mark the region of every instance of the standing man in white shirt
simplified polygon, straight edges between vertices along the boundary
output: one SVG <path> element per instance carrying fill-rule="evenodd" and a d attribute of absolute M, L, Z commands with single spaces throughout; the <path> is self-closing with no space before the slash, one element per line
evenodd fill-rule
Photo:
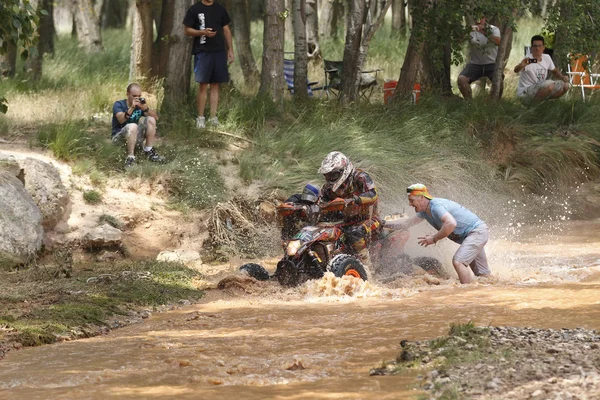
<path fill-rule="evenodd" d="M 527 57 L 514 67 L 514 72 L 520 74 L 517 91 L 517 95 L 520 100 L 525 103 L 529 103 L 535 101 L 543 101 L 549 99 L 555 99 L 564 95 L 569 89 L 568 77 L 561 74 L 554 64 L 551 58 L 548 54 L 544 54 L 544 38 L 539 35 L 534 35 L 531 40 L 531 57 Z M 552 80 L 548 79 L 549 72 L 558 80 Z"/>
<path fill-rule="evenodd" d="M 496 59 L 501 38 L 499 28 L 493 25 L 487 23 L 486 18 L 482 17 L 476 24 L 472 26 L 472 31 L 470 34 L 470 61 L 458 77 L 457 82 L 460 91 L 465 99 L 472 99 L 472 91 L 470 85 L 481 78 L 486 77 L 492 80 L 495 68 Z"/>

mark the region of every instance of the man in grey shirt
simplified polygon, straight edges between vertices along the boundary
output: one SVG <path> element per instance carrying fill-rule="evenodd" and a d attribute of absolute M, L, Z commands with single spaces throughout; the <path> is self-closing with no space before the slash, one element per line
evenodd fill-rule
<path fill-rule="evenodd" d="M 485 16 L 472 26 L 472 31 L 470 34 L 470 61 L 458 77 L 457 82 L 460 91 L 465 99 L 472 99 L 472 93 L 470 84 L 483 77 L 487 77 L 491 80 L 493 76 L 495 67 L 495 62 L 501 37 L 499 28 L 493 25 L 487 24 Z"/>
<path fill-rule="evenodd" d="M 434 234 L 418 237 L 418 243 L 426 247 L 434 244 L 443 239 L 447 238 L 460 245 L 453 258 L 452 262 L 461 283 L 473 283 L 474 278 L 470 271 L 476 276 L 487 276 L 491 274 L 484 248 L 489 238 L 489 230 L 486 224 L 475 214 L 461 205 L 451 200 L 440 198 L 434 198 L 428 191 L 427 187 L 422 184 L 413 184 L 407 188 L 409 204 L 415 209 L 416 215 L 409 219 L 398 223 L 385 223 L 386 228 L 397 230 L 405 230 L 425 220 L 438 231 Z"/>

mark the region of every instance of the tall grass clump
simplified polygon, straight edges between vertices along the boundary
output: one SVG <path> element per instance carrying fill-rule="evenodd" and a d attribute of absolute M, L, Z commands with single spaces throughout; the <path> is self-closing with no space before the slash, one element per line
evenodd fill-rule
<path fill-rule="evenodd" d="M 173 200 L 182 202 L 193 208 L 201 209 L 213 206 L 218 202 L 224 200 L 226 196 L 225 191 L 225 183 L 216 166 L 206 158 L 200 156 L 187 154 L 180 157 L 171 168 L 171 172 L 168 181 L 169 191 L 173 197 Z"/>
<path fill-rule="evenodd" d="M 38 134 L 38 139 L 40 143 L 50 149 L 56 158 L 68 161 L 76 159 L 85 153 L 86 149 L 92 144 L 82 126 L 72 121 L 61 123 L 50 124 L 41 128 Z"/>

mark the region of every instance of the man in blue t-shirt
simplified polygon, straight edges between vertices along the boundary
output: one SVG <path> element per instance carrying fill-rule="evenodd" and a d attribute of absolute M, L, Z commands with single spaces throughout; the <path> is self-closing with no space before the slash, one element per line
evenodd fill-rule
<path fill-rule="evenodd" d="M 210 87 L 210 118 L 208 122 L 215 126 L 219 124 L 216 114 L 219 100 L 219 84 L 229 82 L 228 64 L 234 62 L 234 55 L 232 43 L 232 36 L 229 26 L 230 18 L 224 7 L 213 0 L 200 0 L 188 9 L 183 21 L 185 35 L 194 37 L 192 53 L 195 57 L 194 62 L 195 81 L 199 83 L 197 98 L 197 104 L 198 116 L 196 120 L 196 127 L 202 129 L 206 127 L 204 112 L 209 85 Z"/>
<path fill-rule="evenodd" d="M 116 143 L 123 139 L 126 141 L 128 154 L 124 167 L 129 168 L 135 165 L 135 149 L 136 145 L 143 147 L 144 152 L 150 161 L 155 162 L 163 162 L 164 158 L 159 155 L 153 147 L 156 133 L 156 121 L 159 119 L 157 113 L 149 107 L 142 95 L 142 90 L 139 84 L 132 83 L 127 86 L 127 98 L 122 100 L 116 101 L 113 106 L 112 131 L 111 137 L 113 142 Z"/>
<path fill-rule="evenodd" d="M 437 230 L 436 234 L 419 237 L 419 244 L 426 247 L 436 243 L 445 237 L 461 245 L 453 257 L 452 262 L 461 283 L 471 283 L 474 279 L 469 271 L 469 267 L 476 276 L 485 276 L 491 273 L 488 265 L 484 247 L 489 237 L 489 231 L 487 225 L 476 215 L 456 202 L 441 198 L 433 198 L 429 193 L 425 185 L 415 184 L 407 188 L 409 203 L 417 213 L 414 217 L 396 224 L 385 224 L 386 228 L 405 230 L 426 220 Z"/>

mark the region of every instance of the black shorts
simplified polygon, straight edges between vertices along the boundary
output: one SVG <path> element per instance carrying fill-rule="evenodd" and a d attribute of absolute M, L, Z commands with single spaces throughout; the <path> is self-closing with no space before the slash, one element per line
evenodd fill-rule
<path fill-rule="evenodd" d="M 229 82 L 229 78 L 227 58 L 227 51 L 216 51 L 214 52 L 202 52 L 195 54 L 194 70 L 195 74 L 195 81 L 199 83 L 225 83 Z"/>
<path fill-rule="evenodd" d="M 463 70 L 460 74 L 468 78 L 469 84 L 485 76 L 492 80 L 495 68 L 495 64 L 478 65 L 469 63 Z"/>

